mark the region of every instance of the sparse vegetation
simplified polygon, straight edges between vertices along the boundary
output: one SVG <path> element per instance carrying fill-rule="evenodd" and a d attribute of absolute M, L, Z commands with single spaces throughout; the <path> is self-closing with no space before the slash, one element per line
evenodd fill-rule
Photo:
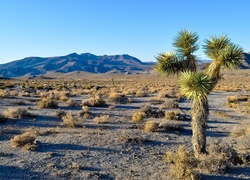
<path fill-rule="evenodd" d="M 72 113 L 71 112 L 67 112 L 65 116 L 62 116 L 63 123 L 64 123 L 67 127 L 74 128 L 78 125 L 77 124 Z"/>
<path fill-rule="evenodd" d="M 140 111 L 138 111 L 134 113 L 132 117 L 132 121 L 136 123 L 137 123 L 141 122 L 144 118 L 145 117 L 145 113 Z"/>
<path fill-rule="evenodd" d="M 166 152 L 164 160 L 168 163 L 171 163 L 172 165 L 169 173 L 172 179 L 184 179 L 195 180 L 199 179 L 199 175 L 195 170 L 196 166 L 197 168 L 198 162 L 197 160 L 192 153 L 186 150 L 185 149 L 183 146 L 180 146 L 175 154 L 171 152 Z"/>
<path fill-rule="evenodd" d="M 98 117 L 93 118 L 95 119 L 93 120 L 98 124 L 105 124 L 109 122 L 110 120 L 110 116 L 108 115 L 102 115 Z"/>
<path fill-rule="evenodd" d="M 36 146 L 34 142 L 35 142 L 35 136 L 27 132 L 24 132 L 26 133 L 20 135 L 14 136 L 15 137 L 11 139 L 11 143 L 13 147 L 18 148 L 16 147 L 20 147 L 27 150 L 35 150 Z"/>
<path fill-rule="evenodd" d="M 10 108 L 6 109 L 3 113 L 4 117 L 10 119 L 23 119 L 21 118 L 32 116 L 27 110 L 28 109 L 20 108 Z"/>
<path fill-rule="evenodd" d="M 83 100 L 82 102 L 82 106 L 97 107 L 103 106 L 105 103 L 105 101 L 98 95 L 96 95 L 91 98 L 87 100 Z"/>
<path fill-rule="evenodd" d="M 206 126 L 210 134 L 208 143 L 218 140 L 219 144 L 214 146 L 220 150 L 207 147 L 207 154 L 201 155 L 194 158 L 194 153 L 191 149 L 190 140 L 192 133 L 190 128 L 189 101 L 183 100 L 178 108 L 179 89 L 176 85 L 177 77 L 162 77 L 155 74 L 140 74 L 131 76 L 117 75 L 114 86 L 108 75 L 104 74 L 93 79 L 86 77 L 80 80 L 58 80 L 54 79 L 48 80 L 36 79 L 26 80 L 6 80 L 2 87 L 0 79 L 0 87 L 11 94 L 1 99 L 1 105 L 0 122 L 6 122 L 0 126 L 1 147 L 0 156 L 5 164 L 9 163 L 9 166 L 26 167 L 28 162 L 37 167 L 36 172 L 40 173 L 40 169 L 49 173 L 49 175 L 44 174 L 45 179 L 53 172 L 53 178 L 78 178 L 87 174 L 81 174 L 82 170 L 91 173 L 91 177 L 82 177 L 87 178 L 112 179 L 115 172 L 121 173 L 122 177 L 148 179 L 175 179 L 179 177 L 183 179 L 205 177 L 224 178 L 223 172 L 227 172 L 226 178 L 231 178 L 230 167 L 234 169 L 234 178 L 248 177 L 247 172 L 240 175 L 235 173 L 239 168 L 243 171 L 249 167 L 250 137 L 248 130 L 248 123 L 247 108 L 249 104 L 248 92 L 250 79 L 248 71 L 223 72 L 224 79 L 219 81 L 210 97 L 212 111 Z M 185 145 L 184 151 L 188 152 L 192 161 L 185 161 L 192 164 L 179 163 L 176 168 L 176 162 L 170 159 L 162 161 L 162 147 L 166 146 L 173 158 L 177 155 L 175 150 L 179 144 Z M 20 108 L 20 106 L 29 113 L 37 114 L 37 118 L 27 118 L 19 115 L 15 116 L 14 121 L 4 116 L 4 111 L 10 108 Z M 60 109 L 37 109 L 38 100 L 53 98 L 60 105 Z M 221 98 L 213 99 L 214 95 L 219 97 L 234 96 L 236 100 L 232 100 L 235 104 L 235 108 L 226 108 Z M 19 141 L 16 140 L 16 144 L 22 144 L 29 136 L 35 137 L 34 144 L 31 137 L 29 145 L 20 145 L 15 150 L 9 146 L 17 147 L 11 144 L 15 136 L 19 136 Z M 90 99 L 97 96 L 107 102 L 107 106 L 91 106 Z M 94 163 L 102 162 L 104 158 L 107 163 L 104 171 L 90 167 Z M 118 99 L 110 100 L 111 93 L 120 95 L 132 104 L 121 104 L 125 101 Z M 148 171 L 137 170 L 149 162 L 154 162 Z M 148 95 L 144 97 L 135 97 L 138 90 Z M 90 101 L 84 105 L 83 104 L 73 107 L 74 102 L 81 102 Z M 134 114 L 140 114 L 137 120 L 131 120 Z M 15 88 L 5 89 L 4 84 L 8 84 Z M 31 153 L 23 151 L 22 149 L 37 150 Z M 17 153 L 20 160 L 13 161 Z M 224 142 L 229 143 L 229 147 L 225 147 Z M 90 164 L 84 160 L 92 159 Z M 15 121 L 21 116 L 22 121 Z M 115 161 L 117 166 L 110 166 Z M 171 164 L 164 166 L 164 161 Z M 242 92 L 231 92 L 235 89 Z M 124 171 L 124 167 L 128 167 L 128 171 Z M 66 127 L 81 127 L 79 128 L 64 128 Z M 25 132 L 27 137 L 21 137 Z M 110 153 L 116 154 L 110 158 Z M 140 163 L 142 158 L 146 162 Z M 41 174 L 34 174 L 35 178 Z M 65 117 L 66 123 L 61 119 Z M 118 162 L 116 158 L 122 158 Z M 176 119 L 171 121 L 165 119 Z M 226 135 L 230 132 L 230 137 Z M 71 100 L 67 103 L 66 99 Z M 38 157 L 41 161 L 37 162 Z M 109 123 L 103 125 L 100 123 Z M 171 174 L 171 177 L 165 176 Z"/>
<path fill-rule="evenodd" d="M 159 123 L 152 121 L 147 121 L 145 125 L 144 130 L 146 132 L 153 132 L 158 128 L 159 124 Z"/>
<path fill-rule="evenodd" d="M 42 98 L 38 103 L 38 107 L 41 108 L 58 108 L 58 102 L 54 99 L 56 98 L 50 97 L 44 97 L 46 98 Z"/>

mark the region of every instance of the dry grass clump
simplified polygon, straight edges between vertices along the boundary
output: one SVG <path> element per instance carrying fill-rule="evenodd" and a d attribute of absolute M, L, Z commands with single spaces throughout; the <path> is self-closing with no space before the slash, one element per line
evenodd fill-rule
<path fill-rule="evenodd" d="M 27 150 L 34 150 L 36 149 L 35 140 L 36 139 L 35 136 L 27 132 L 26 132 L 24 133 L 23 134 L 14 136 L 15 137 L 10 140 L 10 141 L 13 147 L 18 148 L 16 147 L 20 147 Z"/>
<path fill-rule="evenodd" d="M 171 152 L 166 152 L 164 159 L 166 163 L 172 163 L 173 165 L 170 170 L 170 174 L 173 179 L 199 179 L 200 177 L 199 173 L 214 174 L 223 173 L 230 167 L 238 164 L 242 164 L 246 162 L 249 162 L 248 157 L 250 156 L 240 155 L 231 147 L 221 144 L 211 144 L 208 150 L 208 154 L 199 155 L 198 157 L 195 157 L 194 154 L 184 149 L 181 145 L 175 154 Z"/>
<path fill-rule="evenodd" d="M 147 96 L 147 92 L 146 92 L 142 90 L 137 90 L 136 94 L 134 95 L 137 97 L 146 97 Z"/>
<path fill-rule="evenodd" d="M 128 101 L 128 99 L 124 94 L 115 92 L 111 92 L 108 97 L 108 101 L 116 103 L 127 103 Z"/>
<path fill-rule="evenodd" d="M 159 124 L 159 123 L 152 121 L 147 121 L 145 125 L 144 130 L 146 132 L 153 132 L 158 128 Z"/>
<path fill-rule="evenodd" d="M 237 97 L 235 96 L 228 96 L 226 100 L 226 107 L 231 108 L 237 108 Z"/>
<path fill-rule="evenodd" d="M 93 120 L 98 124 L 105 124 L 109 122 L 110 120 L 110 116 L 108 115 L 102 115 L 99 117 L 95 117 Z"/>
<path fill-rule="evenodd" d="M 41 99 L 38 103 L 38 107 L 41 108 L 58 108 L 58 103 L 55 98 L 54 98 L 50 96 L 49 97 L 45 97 Z"/>
<path fill-rule="evenodd" d="M 82 106 L 82 109 L 84 113 L 89 113 L 89 107 L 87 106 Z"/>
<path fill-rule="evenodd" d="M 138 112 L 134 112 L 134 114 L 132 116 L 132 120 L 134 123 L 138 123 L 142 121 L 145 117 L 145 113 L 140 111 L 136 111 Z"/>
<path fill-rule="evenodd" d="M 5 98 L 10 96 L 10 91 L 6 90 L 0 89 L 0 97 Z"/>
<path fill-rule="evenodd" d="M 21 118 L 32 116 L 27 110 L 28 109 L 20 108 L 9 108 L 7 109 L 3 112 L 3 116 L 6 118 L 13 119 L 23 119 Z"/>
<path fill-rule="evenodd" d="M 236 138 L 238 138 L 237 141 L 237 148 L 242 151 L 242 150 L 245 151 L 250 151 L 250 124 L 243 124 L 240 126 L 238 126 L 234 128 L 234 129 L 231 133 L 232 136 Z"/>
<path fill-rule="evenodd" d="M 73 128 L 75 128 L 77 125 L 76 120 L 75 122 L 74 117 L 72 113 L 71 112 L 67 112 L 65 116 L 62 116 L 63 123 L 68 127 Z"/>
<path fill-rule="evenodd" d="M 244 124 L 246 125 L 242 125 L 235 127 L 231 133 L 232 136 L 236 138 L 244 136 L 250 135 L 250 124 Z"/>
<path fill-rule="evenodd" d="M 229 108 L 241 108 L 241 106 L 246 107 L 250 107 L 250 95 L 246 94 L 245 95 L 229 96 L 227 97 L 226 102 L 226 106 Z"/>
<path fill-rule="evenodd" d="M 69 99 L 70 98 L 65 95 L 63 95 L 59 97 L 59 100 L 64 101 L 68 101 Z"/>
<path fill-rule="evenodd" d="M 104 105 L 105 103 L 105 102 L 99 95 L 95 95 L 95 96 L 87 100 L 83 100 L 82 102 L 82 106 L 96 107 L 100 107 Z"/>
<path fill-rule="evenodd" d="M 75 101 L 71 99 L 68 99 L 66 102 L 67 106 L 72 107 L 76 107 L 80 105 Z"/>
<path fill-rule="evenodd" d="M 182 124 L 174 122 L 170 122 L 170 121 L 166 123 L 160 123 L 158 127 L 159 129 L 160 130 L 164 132 L 169 131 L 167 130 L 178 131 L 182 131 L 184 130 L 184 126 L 183 128 Z"/>
<path fill-rule="evenodd" d="M 156 118 L 160 118 L 165 116 L 165 112 L 160 110 L 154 110 L 152 107 L 148 106 L 143 106 L 140 110 L 135 112 L 132 117 L 133 122 L 137 123 L 141 122 L 144 118 L 149 118 L 151 117 Z"/>
<path fill-rule="evenodd" d="M 148 106 L 144 106 L 138 111 L 143 112 L 145 113 L 145 117 L 148 118 L 152 117 L 155 118 L 161 118 L 165 116 L 165 112 L 161 110 L 154 110 L 152 107 Z"/>
<path fill-rule="evenodd" d="M 224 111 L 215 111 L 215 115 L 218 117 L 228 117 L 229 115 Z"/>
<path fill-rule="evenodd" d="M 162 104 L 161 108 L 178 108 L 179 107 L 178 100 L 173 98 L 169 99 L 166 99 L 164 103 Z"/>
<path fill-rule="evenodd" d="M 53 134 L 57 134 L 59 133 L 59 129 L 53 128 L 49 128 L 45 130 L 40 129 L 42 128 L 38 128 L 28 127 L 30 128 L 25 128 L 25 132 L 35 136 L 35 137 L 38 136 L 44 136 Z"/>
<path fill-rule="evenodd" d="M 165 119 L 170 120 L 178 120 L 180 115 L 181 114 L 177 111 L 166 111 L 165 114 Z"/>
<path fill-rule="evenodd" d="M 224 173 L 230 166 L 235 165 L 240 163 L 241 165 L 242 161 L 239 158 L 238 154 L 235 149 L 226 145 L 216 143 L 209 145 L 208 154 L 206 155 L 200 155 L 199 157 L 200 163 L 199 161 L 198 167 L 199 171 L 200 171 L 204 173 L 211 173 L 213 174 Z"/>
<path fill-rule="evenodd" d="M 172 165 L 169 173 L 172 179 L 177 179 L 194 180 L 201 179 L 198 177 L 200 177 L 198 173 L 195 170 L 198 164 L 198 160 L 194 157 L 193 153 L 190 152 L 186 150 L 185 149 L 183 146 L 180 146 L 175 154 L 169 151 L 165 153 L 164 161 L 167 163 L 171 163 Z"/>
<path fill-rule="evenodd" d="M 82 106 L 82 111 L 78 111 L 77 114 L 78 119 L 85 118 L 86 119 L 90 118 L 90 114 L 89 107 L 87 106 Z"/>
<path fill-rule="evenodd" d="M 138 91 L 134 88 L 129 88 L 131 89 L 127 89 L 122 92 L 126 95 L 131 95 L 135 96 L 136 95 L 136 91 Z"/>
<path fill-rule="evenodd" d="M 130 135 L 132 134 L 123 133 L 122 135 L 121 133 L 120 140 L 122 143 L 128 143 L 133 145 L 136 144 L 141 144 L 148 141 L 149 140 L 144 137 L 137 135 L 134 134 Z"/>

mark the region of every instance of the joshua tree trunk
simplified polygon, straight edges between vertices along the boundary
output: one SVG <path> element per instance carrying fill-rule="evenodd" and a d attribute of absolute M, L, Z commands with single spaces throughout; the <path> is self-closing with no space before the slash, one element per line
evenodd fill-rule
<path fill-rule="evenodd" d="M 194 100 L 192 108 L 192 131 L 193 133 L 192 138 L 192 142 L 195 155 L 196 157 L 197 155 L 206 153 L 206 124 L 207 118 L 209 113 L 208 104 L 207 98 L 203 99 L 198 99 Z"/>

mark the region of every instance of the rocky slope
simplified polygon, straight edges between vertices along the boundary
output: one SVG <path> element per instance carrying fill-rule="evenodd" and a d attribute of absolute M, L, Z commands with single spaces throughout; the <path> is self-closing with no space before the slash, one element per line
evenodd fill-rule
<path fill-rule="evenodd" d="M 140 71 L 146 71 L 152 69 L 153 63 L 145 63 L 134 57 L 129 55 L 110 55 L 98 56 L 88 53 L 79 54 L 73 53 L 65 56 L 51 57 L 44 58 L 40 57 L 28 57 L 23 59 L 0 65 L 0 77 L 5 77 L 34 76 L 41 75 L 51 72 L 59 72 L 66 73 L 76 71 L 82 71 L 94 73 L 105 73 L 109 72 L 116 73 L 123 73 L 127 72 L 130 73 Z"/>

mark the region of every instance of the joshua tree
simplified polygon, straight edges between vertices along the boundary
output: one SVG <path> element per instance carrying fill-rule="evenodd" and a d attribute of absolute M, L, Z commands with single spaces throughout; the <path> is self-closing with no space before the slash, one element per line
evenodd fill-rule
<path fill-rule="evenodd" d="M 211 79 L 205 74 L 200 72 L 196 73 L 188 71 L 187 72 L 183 72 L 179 78 L 180 90 L 183 95 L 189 99 L 193 101 L 191 114 L 192 118 L 192 141 L 194 152 L 196 156 L 202 153 L 206 153 L 206 123 L 208 116 L 209 113 L 207 97 L 213 86 Z"/>
<path fill-rule="evenodd" d="M 223 35 L 217 38 L 211 36 L 210 40 L 206 40 L 204 46 L 205 52 L 213 61 L 208 67 L 205 73 L 196 73 L 196 58 L 192 53 L 198 49 L 197 43 L 198 37 L 196 33 L 189 32 L 188 30 L 180 31 L 175 39 L 173 44 L 177 49 L 177 53 L 174 52 L 162 53 L 156 58 L 158 62 L 155 69 L 159 72 L 169 75 L 180 74 L 179 78 L 180 90 L 182 94 L 193 101 L 192 108 L 192 129 L 193 133 L 192 140 L 194 151 L 196 156 L 202 153 L 206 153 L 206 122 L 209 112 L 207 97 L 220 78 L 221 74 L 220 73 L 221 66 L 228 69 L 236 68 L 240 65 L 240 61 L 242 57 L 243 50 L 239 46 L 232 44 L 228 38 Z"/>

